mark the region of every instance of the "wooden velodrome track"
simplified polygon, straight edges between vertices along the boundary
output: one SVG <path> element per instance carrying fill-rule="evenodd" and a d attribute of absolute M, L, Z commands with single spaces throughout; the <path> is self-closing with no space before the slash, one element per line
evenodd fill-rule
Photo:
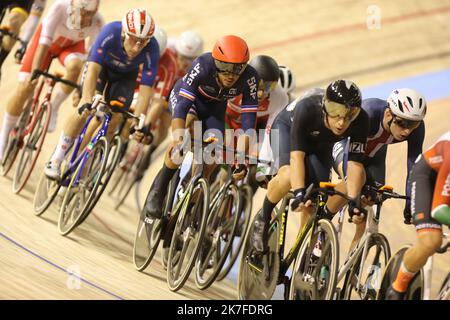
<path fill-rule="evenodd" d="M 381 29 L 369 30 L 366 25 L 367 9 L 374 1 L 346 0 L 292 1 L 206 1 L 196 0 L 184 1 L 102 0 L 101 11 L 107 21 L 119 20 L 128 9 L 139 6 L 146 7 L 170 36 L 176 36 L 186 29 L 195 29 L 204 35 L 206 50 L 210 50 L 216 38 L 225 34 L 237 34 L 246 39 L 253 55 L 263 53 L 273 56 L 279 63 L 291 66 L 297 77 L 297 95 L 312 86 L 324 86 L 331 79 L 344 76 L 364 87 L 450 67 L 450 1 L 435 0 L 417 1 L 402 0 L 396 1 L 379 0 L 375 2 L 381 10 Z M 160 263 L 159 253 L 145 273 L 135 272 L 132 261 L 132 246 L 138 216 L 132 196 L 119 211 L 114 211 L 111 199 L 105 194 L 89 219 L 79 228 L 67 237 L 60 236 L 57 231 L 57 210 L 49 210 L 40 219 L 33 215 L 32 202 L 34 191 L 43 166 L 55 144 L 63 124 L 63 117 L 71 110 L 71 103 L 66 102 L 61 109 L 57 132 L 48 135 L 40 160 L 27 186 L 19 196 L 11 193 L 11 175 L 0 179 L 0 299 L 230 299 L 236 297 L 235 282 L 228 280 L 215 284 L 205 292 L 198 291 L 191 280 L 177 293 L 170 292 L 165 282 L 166 274 Z M 403 203 L 393 201 L 386 203 L 380 229 L 388 238 L 393 251 L 405 243 L 416 241 L 414 227 L 404 225 L 402 214 Z M 425 148 L 445 131 L 449 130 L 450 88 L 441 99 L 430 102 L 426 122 Z M 387 181 L 399 192 L 403 192 L 406 172 L 406 145 L 400 144 L 389 148 L 387 166 Z M 8 98 L 17 86 L 18 67 L 10 56 L 2 69 L 2 79 L 0 87 L 1 118 Z M 436 257 L 433 281 L 433 296 L 449 269 L 450 259 L 448 255 Z M 162 161 L 161 157 L 155 159 L 149 173 L 144 180 L 141 192 L 143 198 Z M 345 254 L 354 226 L 345 224 L 341 254 Z M 80 272 L 82 281 L 78 284 L 66 273 L 67 269 Z M 264 192 L 260 190 L 255 197 L 255 207 L 260 205 Z M 296 220 L 291 225 L 293 233 Z M 54 68 L 61 68 L 55 63 Z"/>

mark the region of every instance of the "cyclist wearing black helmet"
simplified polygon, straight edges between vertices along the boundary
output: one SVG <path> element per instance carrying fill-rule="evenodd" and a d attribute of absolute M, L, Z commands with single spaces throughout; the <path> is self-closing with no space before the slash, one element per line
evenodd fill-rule
<path fill-rule="evenodd" d="M 260 78 L 257 92 L 258 100 L 256 130 L 269 130 L 276 116 L 288 103 L 288 96 L 283 90 L 278 82 L 280 74 L 279 68 L 277 62 L 272 58 L 266 55 L 260 55 L 253 58 L 249 63 L 257 72 Z M 225 116 L 225 123 L 227 128 L 237 130 L 241 128 L 241 113 L 246 112 L 241 108 L 242 96 L 239 96 L 227 102 L 227 108 Z M 269 158 L 265 155 L 270 152 L 270 145 L 265 139 L 258 154 L 264 154 L 264 158 Z M 266 166 L 257 166 L 261 170 L 260 179 L 264 180 L 265 176 Z M 255 192 L 258 185 L 252 183 Z M 258 179 L 258 174 L 256 178 Z"/>
<path fill-rule="evenodd" d="M 272 211 L 277 203 L 293 188 L 295 197 L 291 203 L 291 208 L 302 213 L 302 223 L 305 222 L 310 212 L 311 201 L 305 200 L 305 188 L 312 183 L 317 184 L 322 181 L 329 181 L 332 164 L 332 149 L 334 143 L 346 137 L 351 137 L 348 167 L 348 179 L 346 185 L 342 184 L 340 191 L 347 192 L 350 197 L 356 199 L 365 181 L 364 168 L 362 163 L 368 131 L 368 117 L 366 113 L 361 107 L 361 92 L 354 82 L 346 80 L 336 80 L 329 85 L 326 90 L 317 90 L 313 93 L 293 101 L 276 117 L 271 130 L 271 136 L 278 134 L 278 150 L 272 145 L 276 167 L 279 168 L 276 176 L 269 182 L 267 194 L 264 200 L 262 213 L 255 221 L 254 232 L 252 236 L 252 242 L 255 249 L 260 252 L 265 252 L 267 244 L 267 229 Z M 325 208 L 327 215 L 331 218 L 343 205 L 342 198 L 330 197 Z M 349 205 L 349 211 L 357 213 L 361 210 L 356 205 L 356 201 L 351 201 Z"/>

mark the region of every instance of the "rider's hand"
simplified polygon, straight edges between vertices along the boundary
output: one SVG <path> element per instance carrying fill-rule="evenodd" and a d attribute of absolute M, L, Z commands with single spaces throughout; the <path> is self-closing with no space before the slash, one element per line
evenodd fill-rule
<path fill-rule="evenodd" d="M 295 211 L 297 212 L 302 210 L 306 207 L 310 207 L 312 203 L 310 199 L 305 202 L 305 198 L 306 192 L 305 188 L 299 188 L 294 191 L 294 197 L 292 202 L 291 203 L 291 210 Z"/>
<path fill-rule="evenodd" d="M 356 201 L 352 200 L 348 202 L 348 209 L 349 215 L 350 217 L 349 222 L 353 222 L 357 224 L 358 224 L 364 221 L 367 211 L 361 205 L 357 205 Z"/>
<path fill-rule="evenodd" d="M 412 222 L 412 217 L 410 205 L 407 204 L 404 209 L 403 213 L 404 219 L 404 223 L 407 224 L 411 224 Z"/>
<path fill-rule="evenodd" d="M 25 53 L 27 45 L 28 44 L 24 43 L 17 49 L 14 55 L 15 61 L 17 64 L 21 64 L 21 62 Z"/>
<path fill-rule="evenodd" d="M 77 107 L 80 102 L 81 98 L 81 94 L 80 90 L 76 89 L 73 92 L 73 93 L 72 99 L 73 107 Z"/>
<path fill-rule="evenodd" d="M 92 103 L 85 103 L 80 107 L 78 109 L 78 114 L 80 115 L 87 116 L 89 115 L 91 111 Z"/>
<path fill-rule="evenodd" d="M 246 175 L 248 171 L 248 161 L 246 161 L 242 164 L 243 163 L 236 163 L 232 165 L 233 172 L 232 176 L 235 181 L 238 181 L 243 179 Z"/>

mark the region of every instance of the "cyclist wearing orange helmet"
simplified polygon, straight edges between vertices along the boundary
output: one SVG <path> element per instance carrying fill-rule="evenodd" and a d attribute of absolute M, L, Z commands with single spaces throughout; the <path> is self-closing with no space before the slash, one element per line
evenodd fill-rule
<path fill-rule="evenodd" d="M 169 107 L 173 114 L 172 127 L 173 132 L 184 132 L 188 113 L 193 114 L 201 121 L 203 133 L 209 129 L 220 130 L 223 134 L 225 127 L 224 117 L 228 100 L 242 94 L 242 127 L 244 131 L 254 128 L 258 103 L 257 96 L 257 89 L 259 78 L 255 69 L 247 64 L 249 59 L 249 50 L 245 41 L 239 37 L 232 35 L 228 35 L 219 39 L 214 46 L 212 53 L 206 53 L 199 56 L 193 63 L 186 75 L 175 84 L 169 99 Z M 145 207 L 145 214 L 150 218 L 160 219 L 162 213 L 162 207 L 166 187 L 179 165 L 174 163 L 170 156 L 171 150 L 183 140 L 175 138 L 167 150 L 164 165 L 156 177 L 150 190 Z"/>

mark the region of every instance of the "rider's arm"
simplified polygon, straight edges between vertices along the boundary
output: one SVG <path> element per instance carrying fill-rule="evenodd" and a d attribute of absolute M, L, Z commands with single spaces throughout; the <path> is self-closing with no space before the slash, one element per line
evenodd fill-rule
<path fill-rule="evenodd" d="M 409 180 L 409 176 L 415 161 L 422 152 L 423 145 L 425 134 L 425 126 L 423 120 L 418 128 L 413 131 L 408 138 L 407 166 L 407 175 L 405 183 L 405 191 L 407 196 L 411 196 L 411 190 Z M 409 205 L 409 199 L 406 204 Z"/>
<path fill-rule="evenodd" d="M 305 152 L 301 151 L 291 151 L 290 156 L 291 183 L 291 187 L 295 190 L 301 188 L 305 188 Z"/>
<path fill-rule="evenodd" d="M 44 58 L 47 54 L 50 47 L 53 41 L 55 31 L 59 23 L 61 23 L 60 18 L 62 16 L 64 16 L 64 12 L 65 8 L 61 3 L 57 2 L 50 7 L 48 14 L 44 18 L 42 22 L 42 29 L 37 50 L 33 59 L 32 70 L 40 69 Z"/>
<path fill-rule="evenodd" d="M 24 27 L 22 35 L 22 40 L 28 43 L 35 31 L 39 22 L 40 17 L 41 17 L 46 5 L 46 0 L 35 0 L 34 2 L 29 16 Z"/>
<path fill-rule="evenodd" d="M 365 148 L 368 135 L 369 121 L 367 113 L 362 109 L 357 117 L 351 125 L 352 126 L 349 145 L 347 178 L 347 192 L 349 197 L 354 198 L 358 197 L 364 184 L 366 179 L 364 166 L 363 163 L 365 155 Z"/>
<path fill-rule="evenodd" d="M 310 112 L 308 112 L 308 108 L 304 100 L 301 100 L 290 104 L 287 108 L 293 107 L 295 106 L 293 117 L 290 133 L 291 145 L 290 161 L 291 177 L 291 187 L 295 190 L 301 188 L 305 188 L 305 158 L 309 143 L 307 139 L 308 135 L 307 129 L 309 124 L 314 121 L 314 115 Z M 283 141 L 279 141 L 279 143 L 283 143 Z"/>
<path fill-rule="evenodd" d="M 147 85 L 140 84 L 139 91 L 137 102 L 136 105 L 136 115 L 145 114 L 147 114 L 147 111 L 150 101 L 154 94 L 154 88 Z"/>
<path fill-rule="evenodd" d="M 91 61 L 90 61 L 88 65 L 86 76 L 84 80 L 81 100 L 79 105 L 83 105 L 83 104 L 92 102 L 93 97 L 95 93 L 97 80 L 101 71 L 102 67 L 101 65 L 95 62 Z"/>
<path fill-rule="evenodd" d="M 258 75 L 255 72 L 246 77 L 249 77 L 245 82 L 245 87 L 243 92 L 241 108 L 241 124 L 242 130 L 246 133 L 238 138 L 237 151 L 243 153 L 248 154 L 250 147 L 250 143 L 255 143 L 256 141 L 254 133 L 254 130 L 256 126 L 256 122 L 258 106 L 257 91 L 257 85 L 259 81 Z M 251 132 L 247 130 L 253 129 Z"/>

